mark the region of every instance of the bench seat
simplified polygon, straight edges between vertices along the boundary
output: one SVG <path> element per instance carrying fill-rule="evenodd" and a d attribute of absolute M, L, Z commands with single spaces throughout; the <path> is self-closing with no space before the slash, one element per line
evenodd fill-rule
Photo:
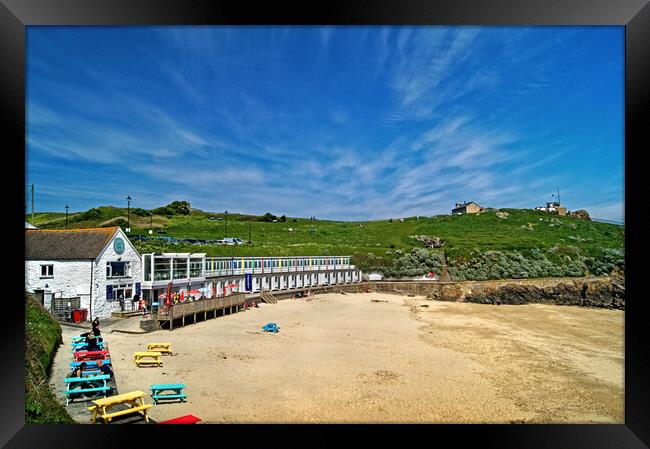
<path fill-rule="evenodd" d="M 151 388 L 152 392 L 154 390 L 177 389 L 181 389 L 186 387 L 186 385 L 184 384 L 152 384 L 150 388 Z"/>
<path fill-rule="evenodd" d="M 150 396 L 155 400 L 166 399 L 173 399 L 180 398 L 182 403 L 183 402 L 182 400 L 187 398 L 186 394 L 168 394 L 164 395 L 154 395 Z"/>
<path fill-rule="evenodd" d="M 99 387 L 86 388 L 76 389 L 65 389 L 64 393 L 66 397 L 66 406 L 68 406 L 70 401 L 74 395 L 88 393 L 103 393 L 105 398 L 107 392 L 112 391 L 112 387 L 105 384 L 103 386 Z M 67 382 L 70 386 L 74 382 Z M 86 381 L 88 379 L 82 379 L 82 381 Z"/>
<path fill-rule="evenodd" d="M 109 386 L 105 386 L 107 387 L 103 387 L 89 388 L 81 389 L 65 390 L 65 394 L 68 395 L 84 393 L 95 392 L 104 392 L 109 391 L 113 388 Z"/>
<path fill-rule="evenodd" d="M 186 415 L 184 416 L 183 416 L 164 421 L 157 423 L 160 424 L 194 424 L 201 421 L 201 419 L 192 415 Z"/>
<path fill-rule="evenodd" d="M 70 362 L 70 366 L 74 368 L 78 366 L 82 363 L 86 363 L 87 366 L 96 366 L 98 361 L 94 360 L 88 360 L 90 361 L 82 362 Z M 101 360 L 102 364 L 106 364 L 108 365 L 112 364 L 110 359 L 105 359 L 107 360 Z"/>
<path fill-rule="evenodd" d="M 136 360 L 135 362 L 137 366 L 144 365 L 153 365 L 162 366 L 162 361 L 160 360 Z"/>

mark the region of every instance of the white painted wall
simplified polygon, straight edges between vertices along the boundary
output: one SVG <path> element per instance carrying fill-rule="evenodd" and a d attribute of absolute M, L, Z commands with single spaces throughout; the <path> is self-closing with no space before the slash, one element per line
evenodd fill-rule
<path fill-rule="evenodd" d="M 118 299 L 114 297 L 111 301 L 106 299 L 106 285 L 116 285 L 128 283 L 133 284 L 133 294 L 135 294 L 135 286 L 136 282 L 142 282 L 143 277 L 141 256 L 123 232 L 119 229 L 98 258 L 93 277 L 93 298 L 92 313 L 93 317 L 88 316 L 90 320 L 95 317 L 110 317 L 112 312 L 120 310 L 120 305 Z M 131 276 L 115 278 L 107 278 L 106 274 L 106 263 L 110 261 L 117 261 L 121 258 L 122 262 L 129 261 L 131 264 Z M 118 237 L 122 238 L 125 244 L 125 248 L 123 254 L 116 254 L 113 241 Z"/>
<path fill-rule="evenodd" d="M 91 273 L 91 268 L 94 263 L 89 260 L 51 260 L 39 261 L 27 260 L 25 263 L 25 290 L 32 293 L 36 290 L 43 290 L 52 292 L 55 297 L 74 297 L 79 296 L 81 299 L 81 308 L 89 308 L 90 281 Z M 53 277 L 41 277 L 41 265 L 53 265 Z M 45 308 L 49 310 L 51 306 L 50 301 L 46 301 Z M 44 287 L 47 283 L 48 287 Z"/>

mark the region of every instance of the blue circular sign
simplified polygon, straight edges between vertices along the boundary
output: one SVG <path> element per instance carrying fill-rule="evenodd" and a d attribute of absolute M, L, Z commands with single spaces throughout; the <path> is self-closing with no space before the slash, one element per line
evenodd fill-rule
<path fill-rule="evenodd" d="M 124 241 L 120 238 L 119 237 L 114 240 L 114 249 L 117 254 L 121 254 L 123 253 L 125 248 Z"/>

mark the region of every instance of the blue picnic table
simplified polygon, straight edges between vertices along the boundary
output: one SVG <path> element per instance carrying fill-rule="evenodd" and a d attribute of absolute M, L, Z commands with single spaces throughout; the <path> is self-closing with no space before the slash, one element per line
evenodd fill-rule
<path fill-rule="evenodd" d="M 65 387 L 64 393 L 66 396 L 66 406 L 68 405 L 73 396 L 81 394 L 91 393 L 102 394 L 105 398 L 107 393 L 113 387 L 108 386 L 106 382 L 110 379 L 110 375 L 97 375 L 99 376 L 83 377 L 72 377 L 64 379 Z"/>
<path fill-rule="evenodd" d="M 151 396 L 155 404 L 158 404 L 158 401 L 162 399 L 180 399 L 181 402 L 185 402 L 187 396 L 184 392 L 185 384 L 152 384 L 150 388 L 151 388 Z"/>

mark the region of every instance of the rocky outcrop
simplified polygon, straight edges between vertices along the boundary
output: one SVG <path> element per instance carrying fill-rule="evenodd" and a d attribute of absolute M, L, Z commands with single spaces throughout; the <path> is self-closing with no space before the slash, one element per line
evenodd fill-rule
<path fill-rule="evenodd" d="M 565 305 L 572 305 L 616 309 L 625 309 L 624 273 L 620 272 L 610 276 L 594 277 L 566 278 L 508 279 L 499 280 L 451 282 L 413 281 L 373 281 L 346 287 L 353 291 L 365 292 L 369 291 L 393 294 L 423 295 L 430 300 L 480 303 L 485 304 L 516 304 L 539 303 Z"/>
<path fill-rule="evenodd" d="M 589 213 L 585 210 L 579 210 L 568 213 L 570 217 L 584 220 L 589 221 L 591 221 Z"/>
<path fill-rule="evenodd" d="M 606 308 L 624 309 L 624 288 L 621 292 L 620 287 L 614 287 L 610 278 L 601 278 L 585 279 L 580 279 L 563 281 L 552 284 L 543 284 L 509 282 L 496 286 L 487 285 L 473 287 L 464 297 L 463 301 L 488 304 L 510 304 L 545 303 L 563 305 L 575 305 Z"/>
<path fill-rule="evenodd" d="M 439 248 L 444 246 L 444 241 L 438 237 L 434 236 L 430 237 L 425 235 L 416 235 L 411 237 L 421 243 L 428 248 Z"/>

